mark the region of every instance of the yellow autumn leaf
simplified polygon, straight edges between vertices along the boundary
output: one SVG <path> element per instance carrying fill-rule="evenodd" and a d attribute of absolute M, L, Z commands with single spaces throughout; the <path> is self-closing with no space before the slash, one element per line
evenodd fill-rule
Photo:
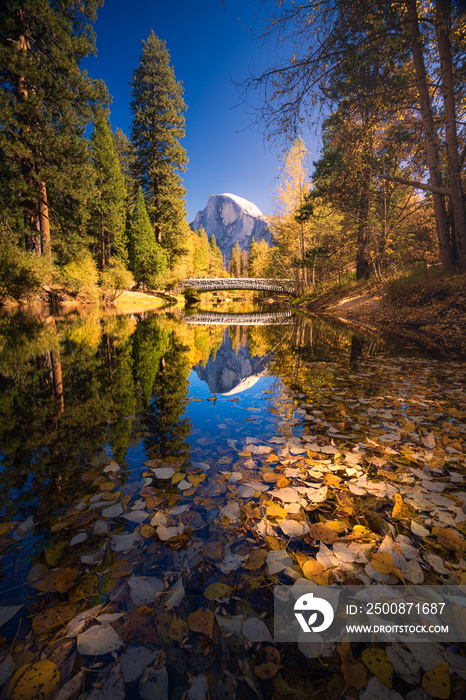
<path fill-rule="evenodd" d="M 277 537 L 270 536 L 266 536 L 265 538 L 270 547 L 273 551 L 277 551 L 281 549 L 280 542 Z"/>
<path fill-rule="evenodd" d="M 405 581 L 400 569 L 394 566 L 393 557 L 388 553 L 377 552 L 379 553 L 374 553 L 370 561 L 370 563 L 375 570 L 380 573 L 387 575 L 392 573 L 396 575 L 400 580 Z"/>
<path fill-rule="evenodd" d="M 366 667 L 390 689 L 392 686 L 392 678 L 394 670 L 392 665 L 389 660 L 385 650 L 378 648 L 368 648 L 363 651 L 361 658 Z"/>
<path fill-rule="evenodd" d="M 93 598 L 97 594 L 99 586 L 99 581 L 96 575 L 88 574 L 79 579 L 76 585 L 69 595 L 69 600 L 76 601 L 84 599 L 89 600 Z"/>
<path fill-rule="evenodd" d="M 403 502 L 402 496 L 396 492 L 393 497 L 395 504 L 392 510 L 391 517 L 395 520 L 413 519 L 416 515 L 416 511 L 412 508 Z"/>
<path fill-rule="evenodd" d="M 54 585 L 55 590 L 61 593 L 65 593 L 70 590 L 73 586 L 79 571 L 78 568 L 65 568 L 57 574 Z"/>
<path fill-rule="evenodd" d="M 266 513 L 268 517 L 277 518 L 286 518 L 288 511 L 280 505 L 274 503 L 266 508 Z"/>
<path fill-rule="evenodd" d="M 149 524 L 142 524 L 139 529 L 139 532 L 142 537 L 146 538 L 150 538 L 154 536 L 156 530 L 155 527 L 154 527 Z"/>
<path fill-rule="evenodd" d="M 180 643 L 188 636 L 189 632 L 189 626 L 183 619 L 179 617 L 175 614 L 173 618 L 169 628 L 168 635 L 171 639 Z"/>
<path fill-rule="evenodd" d="M 269 680 L 275 677 L 278 672 L 283 666 L 277 664 L 272 662 L 267 662 L 262 664 L 258 665 L 254 668 L 254 674 L 262 680 Z"/>
<path fill-rule="evenodd" d="M 307 579 L 311 580 L 320 585 L 328 585 L 329 572 L 326 566 L 320 562 L 312 558 L 308 558 L 302 565 L 303 574 Z"/>
<path fill-rule="evenodd" d="M 326 521 L 325 524 L 329 527 L 335 532 L 339 534 L 341 534 L 348 530 L 349 528 L 348 524 L 346 522 L 339 520 L 333 520 L 329 521 Z"/>
<path fill-rule="evenodd" d="M 50 608 L 46 608 L 34 616 L 32 622 L 32 631 L 37 635 L 48 633 L 57 628 L 63 626 L 73 618 L 79 607 L 78 605 L 64 604 Z"/>
<path fill-rule="evenodd" d="M 207 475 L 204 473 L 197 475 L 193 475 L 191 474 L 187 476 L 187 480 L 192 484 L 197 487 L 198 486 L 205 480 Z"/>
<path fill-rule="evenodd" d="M 340 477 L 338 477 L 330 472 L 328 472 L 323 476 L 322 483 L 324 485 L 326 485 L 335 488 L 339 488 L 341 484 L 342 480 Z"/>
<path fill-rule="evenodd" d="M 254 571 L 260 569 L 264 563 L 268 552 L 264 549 L 254 549 L 251 553 L 247 561 L 244 565 L 244 569 L 252 570 Z"/>
<path fill-rule="evenodd" d="M 450 699 L 451 687 L 448 661 L 438 665 L 425 673 L 422 679 L 422 686 L 430 696 L 444 700 Z"/>
<path fill-rule="evenodd" d="M 61 540 L 54 544 L 49 545 L 44 548 L 45 559 L 48 565 L 52 567 L 55 567 L 61 559 L 68 544 L 67 540 Z"/>
<path fill-rule="evenodd" d="M 277 481 L 279 477 L 280 476 L 272 472 L 266 472 L 262 474 L 262 478 L 265 483 L 272 483 Z"/>
<path fill-rule="evenodd" d="M 10 700 L 48 700 L 55 696 L 60 684 L 60 674 L 58 666 L 54 663 L 48 660 L 40 660 L 34 663 L 27 664 L 19 668 L 13 676 L 8 687 L 7 696 Z"/>

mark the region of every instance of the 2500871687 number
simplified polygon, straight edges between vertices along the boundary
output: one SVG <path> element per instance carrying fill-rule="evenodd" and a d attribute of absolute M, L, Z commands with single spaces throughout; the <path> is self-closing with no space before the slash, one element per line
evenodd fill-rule
<path fill-rule="evenodd" d="M 395 602 L 387 602 L 367 603 L 366 614 L 370 615 L 373 614 L 377 615 L 384 614 L 402 615 L 419 614 L 442 614 L 444 608 L 446 604 L 444 603 L 426 602 Z"/>

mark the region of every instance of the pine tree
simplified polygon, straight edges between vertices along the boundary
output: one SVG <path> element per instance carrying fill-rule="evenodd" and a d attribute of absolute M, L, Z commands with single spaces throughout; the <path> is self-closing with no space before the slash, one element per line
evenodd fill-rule
<path fill-rule="evenodd" d="M 186 214 L 184 198 L 185 194 L 180 175 L 186 168 L 188 161 L 185 150 L 179 143 L 185 132 L 183 88 L 181 83 L 176 81 L 166 45 L 152 31 L 147 41 L 142 43 L 143 50 L 138 68 L 133 72 L 131 108 L 133 118 L 131 135 L 135 153 L 134 174 L 145 195 L 150 219 L 155 231 L 157 242 L 163 246 L 171 262 L 184 252 L 185 229 L 182 224 Z"/>
<path fill-rule="evenodd" d="M 110 129 L 106 119 L 102 116 L 94 123 L 94 131 L 91 137 L 90 151 L 96 175 L 96 181 L 97 195 L 93 209 L 92 221 L 96 239 L 99 243 L 100 253 L 99 257 L 101 270 L 105 271 L 107 262 L 112 258 L 127 260 L 127 246 L 125 233 L 126 221 L 126 191 L 124 179 L 117 154 L 115 150 Z"/>
<path fill-rule="evenodd" d="M 231 251 L 229 268 L 230 266 L 230 277 L 241 277 L 241 249 L 238 241 L 237 240 L 234 246 Z"/>
<path fill-rule="evenodd" d="M 223 259 L 223 255 L 221 251 L 216 242 L 215 234 L 212 234 L 210 242 L 210 261 L 209 274 L 212 276 L 218 276 L 223 274 L 224 270 Z"/>
<path fill-rule="evenodd" d="M 96 17 L 96 11 L 102 0 L 89 0 L 84 4 L 77 0 L 67 0 L 57 3 L 47 0 L 13 0 L 0 6 L 0 111 L 2 118 L 0 133 L 0 184 L 5 216 L 15 230 L 18 244 L 43 255 L 50 260 L 52 244 L 59 259 L 67 258 L 85 241 L 84 230 L 87 197 L 92 193 L 91 180 L 92 176 L 84 130 L 94 117 L 95 108 L 109 101 L 104 84 L 90 79 L 79 68 L 80 61 L 94 50 L 94 37 L 90 24 Z M 55 238 L 51 242 L 51 230 Z"/>
<path fill-rule="evenodd" d="M 168 265 L 165 253 L 155 239 L 154 232 L 150 222 L 142 190 L 138 188 L 135 205 L 129 230 L 130 267 L 138 283 L 156 286 L 168 271 Z"/>
<path fill-rule="evenodd" d="M 113 144 L 118 157 L 120 166 L 124 179 L 127 192 L 128 201 L 131 206 L 134 206 L 137 189 L 133 172 L 134 168 L 134 150 L 131 142 L 126 135 L 121 129 L 117 128 L 112 134 Z"/>
<path fill-rule="evenodd" d="M 259 277 L 257 266 L 258 258 L 258 245 L 254 238 L 252 238 L 249 249 L 248 258 L 248 269 L 250 277 Z"/>

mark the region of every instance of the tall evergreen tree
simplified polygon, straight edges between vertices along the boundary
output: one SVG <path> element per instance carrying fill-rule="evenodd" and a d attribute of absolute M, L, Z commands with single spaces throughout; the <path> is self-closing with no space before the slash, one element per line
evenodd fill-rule
<path fill-rule="evenodd" d="M 258 249 L 258 245 L 255 239 L 252 237 L 249 249 L 248 258 L 248 267 L 249 277 L 258 277 L 257 271 Z"/>
<path fill-rule="evenodd" d="M 129 205 L 134 206 L 137 189 L 133 171 L 134 157 L 134 151 L 132 143 L 121 129 L 117 128 L 112 134 L 114 147 L 117 154 L 125 182 Z"/>
<path fill-rule="evenodd" d="M 155 239 L 154 232 L 150 222 L 142 190 L 139 188 L 137 193 L 135 206 L 129 230 L 129 236 L 130 266 L 137 282 L 156 286 L 158 281 L 168 272 L 168 265 L 165 253 Z"/>
<path fill-rule="evenodd" d="M 182 224 L 186 214 L 184 198 L 185 194 L 180 175 L 186 168 L 188 161 L 185 150 L 180 143 L 185 131 L 183 88 L 181 83 L 176 81 L 166 45 L 152 31 L 147 41 L 142 43 L 143 50 L 138 68 L 133 73 L 131 107 L 133 118 L 131 136 L 135 151 L 134 174 L 145 195 L 150 219 L 155 231 L 157 241 L 166 250 L 171 262 L 184 252 L 184 239 L 186 231 Z"/>
<path fill-rule="evenodd" d="M 241 277 L 241 249 L 238 241 L 236 241 L 231 251 L 230 259 L 229 263 L 230 271 L 230 277 Z"/>
<path fill-rule="evenodd" d="M 92 222 L 96 240 L 99 245 L 99 258 L 101 270 L 105 271 L 107 262 L 112 258 L 127 260 L 127 249 L 125 232 L 126 222 L 126 188 L 118 157 L 114 147 L 111 131 L 106 119 L 102 115 L 94 124 L 94 131 L 91 137 L 91 155 L 96 175 L 96 196 L 93 209 Z"/>
<path fill-rule="evenodd" d="M 91 80 L 79 68 L 80 61 L 94 50 L 94 36 L 91 25 L 102 0 L 63 0 L 59 3 L 51 0 L 13 0 L 0 4 L 0 111 L 2 115 L 0 130 L 0 185 L 5 215 L 10 221 L 17 235 L 18 244 L 51 258 L 52 242 L 57 254 L 65 257 L 83 242 L 85 208 L 84 204 L 92 189 L 89 185 L 91 174 L 84 130 L 94 117 L 95 107 L 109 100 L 103 83 Z M 51 242 L 51 229 L 55 238 Z"/>

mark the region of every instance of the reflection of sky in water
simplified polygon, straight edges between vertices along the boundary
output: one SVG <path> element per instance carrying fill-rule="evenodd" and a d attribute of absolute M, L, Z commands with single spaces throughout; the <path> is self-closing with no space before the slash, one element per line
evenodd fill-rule
<path fill-rule="evenodd" d="M 216 401 L 208 401 L 212 396 L 207 384 L 192 370 L 189 376 L 189 399 L 203 399 L 199 401 L 191 400 L 183 417 L 188 417 L 193 425 L 188 441 L 192 447 L 196 446 L 197 440 L 202 437 L 214 438 L 219 446 L 228 447 L 228 441 L 238 440 L 238 447 L 248 437 L 262 436 L 266 437 L 276 435 L 277 418 L 266 411 L 274 398 L 275 391 L 281 391 L 281 382 L 274 376 L 260 377 L 256 383 L 237 396 L 231 397 L 217 395 Z M 136 446 L 128 447 L 126 458 L 130 470 L 136 479 L 140 477 L 142 462 L 147 459 L 142 440 Z M 274 391 L 271 395 L 265 391 Z"/>
<path fill-rule="evenodd" d="M 274 417 L 265 412 L 274 394 L 266 394 L 262 392 L 272 390 L 277 383 L 277 378 L 268 376 L 261 377 L 254 385 L 237 396 L 237 402 L 226 396 L 217 395 L 216 401 L 208 401 L 207 399 L 212 396 L 206 383 L 199 379 L 194 370 L 189 377 L 191 398 L 202 398 L 201 402 L 190 401 L 187 413 L 193 425 L 192 436 L 197 438 L 202 434 L 213 437 L 218 436 L 223 440 L 232 439 L 239 433 L 241 437 L 251 436 L 268 433 L 266 426 L 274 424 Z"/>

